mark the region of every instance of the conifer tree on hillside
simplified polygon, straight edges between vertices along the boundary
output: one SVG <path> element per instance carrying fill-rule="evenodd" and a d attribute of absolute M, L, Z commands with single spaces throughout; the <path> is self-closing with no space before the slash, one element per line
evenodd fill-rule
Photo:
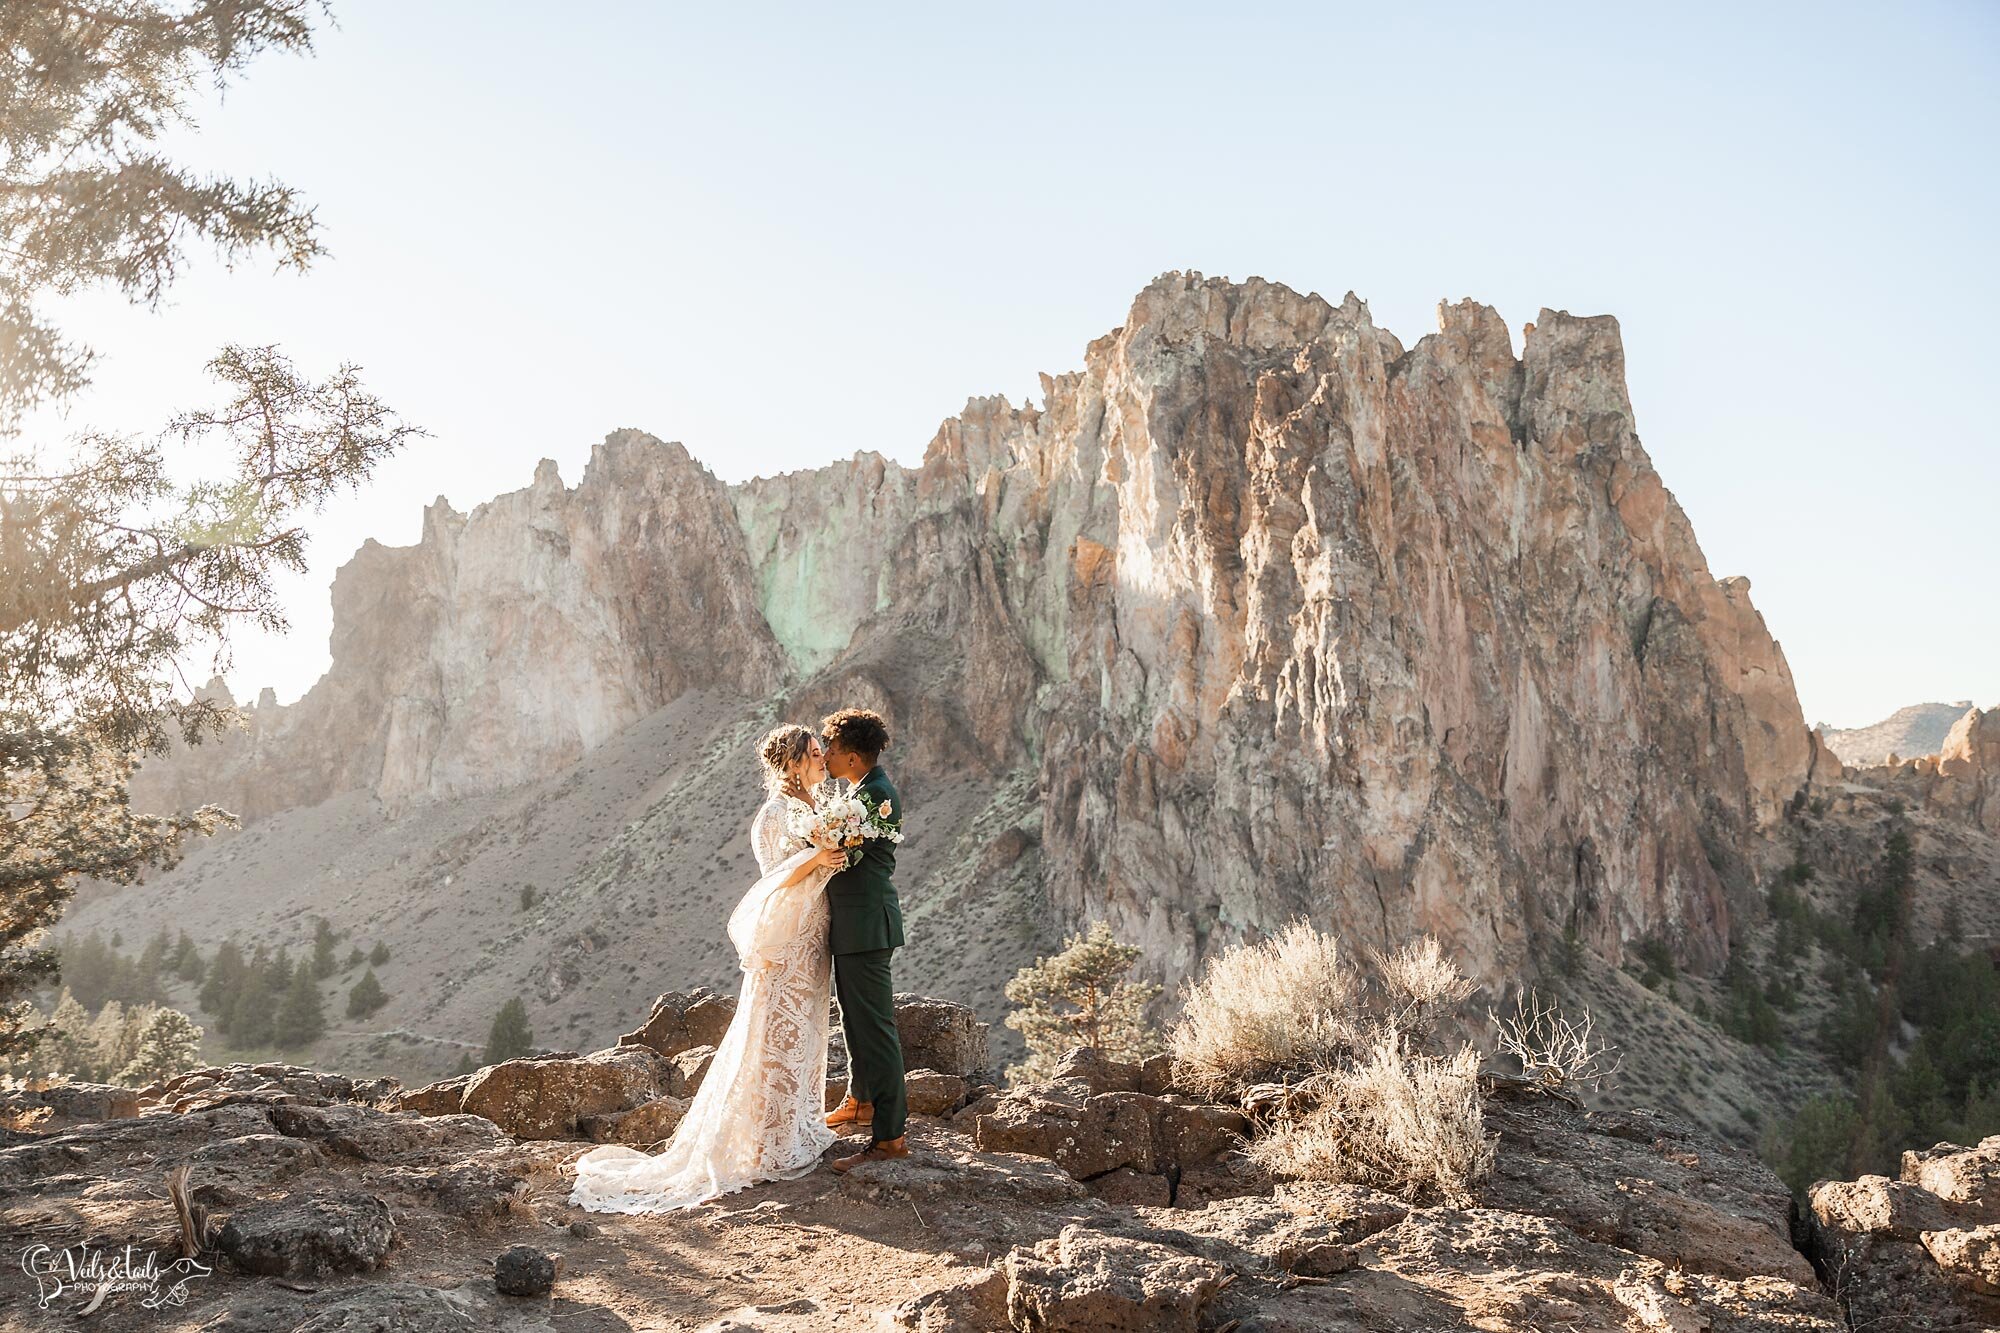
<path fill-rule="evenodd" d="M 390 949 L 385 943 L 379 941 L 370 949 L 367 960 L 371 965 L 379 968 L 385 965 L 390 959 Z"/>
<path fill-rule="evenodd" d="M 331 977 L 337 969 L 335 946 L 337 938 L 329 922 L 322 916 L 316 920 L 311 966 L 314 976 L 322 979 Z"/>
<path fill-rule="evenodd" d="M 169 1078 L 199 1065 L 202 1030 L 185 1014 L 172 1008 L 161 1008 L 154 1013 L 141 1030 L 133 1057 L 116 1076 L 116 1081 L 127 1086 L 140 1087 Z"/>
<path fill-rule="evenodd" d="M 62 992 L 50 1020 L 52 1040 L 51 1049 L 36 1051 L 36 1058 L 41 1061 L 46 1072 L 66 1075 L 73 1079 L 84 1079 L 93 1059 L 90 1032 L 91 1015 L 66 987 Z"/>
<path fill-rule="evenodd" d="M 506 1002 L 498 1012 L 492 1024 L 484 1055 L 485 1064 L 494 1064 L 532 1054 L 535 1048 L 524 1001 L 518 996 Z"/>
<path fill-rule="evenodd" d="M 240 984 L 229 1001 L 224 1031 L 239 1046 L 261 1046 L 273 1041 L 275 1014 L 284 992 L 278 987 L 276 967 L 262 944 L 254 948 Z"/>
<path fill-rule="evenodd" d="M 197 1000 L 202 1010 L 216 1018 L 219 1030 L 229 1032 L 228 1020 L 236 993 L 243 983 L 247 965 L 239 948 L 233 939 L 225 939 L 217 948 L 213 959 L 206 971 Z"/>
<path fill-rule="evenodd" d="M 364 1018 L 372 1014 L 386 1003 L 387 997 L 371 967 L 350 989 L 346 1005 L 346 1015 L 351 1018 Z"/>
<path fill-rule="evenodd" d="M 316 1041 L 324 1034 L 326 1026 L 322 999 L 318 982 L 308 966 L 302 965 L 293 970 L 274 1024 L 273 1037 L 277 1045 L 287 1050 L 295 1050 Z"/>
<path fill-rule="evenodd" d="M 190 983 L 199 983 L 202 979 L 204 970 L 202 957 L 196 945 L 186 931 L 182 930 L 179 934 L 170 962 L 173 973 L 179 980 Z"/>

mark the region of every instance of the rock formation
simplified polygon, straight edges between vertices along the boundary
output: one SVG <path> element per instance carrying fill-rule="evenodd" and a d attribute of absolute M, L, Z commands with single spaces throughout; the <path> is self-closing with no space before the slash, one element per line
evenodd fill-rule
<path fill-rule="evenodd" d="M 507 983 L 586 1022 L 649 994 L 659 971 L 727 984 L 720 905 L 744 876 L 741 827 L 754 801 L 749 742 L 768 723 L 848 702 L 881 708 L 900 736 L 892 757 L 922 835 L 900 880 L 912 918 L 911 968 L 946 945 L 991 1018 L 1000 978 L 1081 921 L 1107 918 L 1171 987 L 1217 945 L 1260 935 L 1301 912 L 1373 947 L 1431 930 L 1482 980 L 1516 977 L 1535 943 L 1568 931 L 1607 960 L 1654 936 L 1698 969 L 1718 964 L 1786 803 L 1840 771 L 1803 725 L 1786 662 L 1739 579 L 1717 580 L 1636 436 L 1616 320 L 1543 310 L 1519 346 L 1494 310 L 1469 301 L 1439 307 L 1440 330 L 1407 348 L 1350 295 L 1338 304 L 1255 279 L 1240 284 L 1177 272 L 1141 291 L 1124 326 L 1089 345 L 1082 370 L 1044 379 L 1040 407 L 977 398 L 941 428 L 916 469 L 870 456 L 728 488 L 675 445 L 625 430 L 606 438 L 573 488 L 544 462 L 532 485 L 461 514 L 435 503 L 415 547 L 364 546 L 335 579 L 332 670 L 296 705 L 259 702 L 248 738 L 147 768 L 135 789 L 141 802 L 213 800 L 265 821 L 264 879 L 247 885 L 220 851 L 158 882 L 193 919 L 228 885 L 284 894 L 257 923 L 276 938 L 313 910 L 339 926 L 405 930 L 415 951 L 457 916 L 485 953 L 454 940 L 437 963 L 454 981 L 402 997 L 426 1013 L 478 993 L 457 1026 L 477 1032 Z M 526 866 L 543 894 L 545 928 L 486 929 Z M 730 815 L 693 828 L 675 805 L 697 789 Z M 640 953 L 635 924 L 673 941 L 665 957 Z"/>
<path fill-rule="evenodd" d="M 1881 766 L 1893 756 L 1912 757 L 1936 754 L 1952 728 L 1973 705 L 1972 699 L 1953 703 L 1931 702 L 1902 707 L 1883 720 L 1865 727 L 1839 729 L 1822 726 L 1816 730 L 1844 764 L 1859 767 Z"/>
<path fill-rule="evenodd" d="M 95 1317 L 132 1330 L 529 1330 L 902 1328 L 937 1333 L 1239 1329 L 1401 1332 L 1454 1327 L 1836 1331 L 1841 1310 L 1789 1239 L 1791 1204 L 1782 1186 L 1749 1155 L 1659 1116 L 1584 1111 L 1535 1094 L 1489 1097 L 1484 1115 L 1498 1135 L 1498 1167 L 1464 1206 L 1431 1206 L 1354 1184 L 1270 1181 L 1243 1159 L 1237 1134 L 1255 1132 L 1240 1106 L 1207 1105 L 1158 1084 L 1163 1073 L 1074 1051 L 1054 1079 L 916 1112 L 909 1159 L 759 1185 L 700 1209 L 658 1216 L 585 1213 L 568 1205 L 569 1161 L 586 1146 L 580 1122 L 554 1126 L 544 1111 L 651 1095 L 645 1063 L 666 1055 L 638 1040 L 578 1057 L 511 1061 L 479 1070 L 475 1083 L 539 1095 L 490 1098 L 478 1114 L 415 1091 L 278 1064 L 198 1069 L 143 1090 L 134 1106 L 72 1094 L 35 1129 L 0 1135 L 0 1238 L 55 1272 L 76 1245 L 167 1263 L 192 1247 L 165 1278 L 111 1292 Z M 710 1034 L 718 1008 L 709 996 L 670 992 L 633 1036 L 672 1046 Z M 27 1328 L 80 1311 L 88 1292 L 21 1281 L 0 1286 L 0 1323 Z M 941 1040 L 931 1059 L 979 1058 L 963 1006 L 911 996 L 902 1021 Z M 1992 1248 L 1982 1232 L 1960 1230 L 1937 1242 L 1939 1263 L 1983 1281 Z M 1926 1190 L 1988 1185 L 1965 1155 L 1925 1159 Z M 144 1301 L 177 1280 L 178 1299 Z"/>

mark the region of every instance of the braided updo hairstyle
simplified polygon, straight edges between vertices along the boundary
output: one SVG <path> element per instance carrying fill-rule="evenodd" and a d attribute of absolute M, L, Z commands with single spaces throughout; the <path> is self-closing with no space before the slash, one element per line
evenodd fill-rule
<path fill-rule="evenodd" d="M 785 794 L 803 800 L 807 797 L 795 771 L 809 754 L 814 734 L 806 727 L 794 723 L 778 726 L 766 735 L 759 748 L 759 755 L 764 771 L 764 781 L 767 791 L 773 795 Z"/>

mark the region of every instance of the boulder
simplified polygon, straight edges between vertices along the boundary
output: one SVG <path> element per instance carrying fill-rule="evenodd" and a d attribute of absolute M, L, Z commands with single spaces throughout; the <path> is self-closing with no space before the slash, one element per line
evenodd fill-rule
<path fill-rule="evenodd" d="M 1487 1126 L 1501 1135 L 1492 1175 L 1477 1188 L 1482 1206 L 1553 1218 L 1586 1239 L 1603 1242 L 1668 1264 L 1732 1278 L 1771 1275 L 1805 1287 L 1815 1282 L 1811 1267 L 1791 1243 L 1791 1192 L 1761 1161 L 1690 1126 L 1644 1112 L 1585 1111 L 1543 1099 L 1522 1103 L 1489 1098 L 1484 1109 Z"/>
<path fill-rule="evenodd" d="M 1165 1175 L 1141 1173 L 1129 1167 L 1122 1167 L 1093 1178 L 1086 1183 L 1091 1196 L 1109 1203 L 1128 1206 L 1168 1207 L 1172 1203 L 1173 1186 Z"/>
<path fill-rule="evenodd" d="M 1239 1146 L 1250 1121 L 1237 1109 L 1127 1091 L 1088 1092 L 1088 1084 L 1104 1067 L 1082 1061 L 1082 1066 L 1049 1082 L 1024 1085 L 988 1101 L 972 1118 L 973 1135 L 980 1148 L 1048 1157 L 1082 1181 L 1126 1166 L 1146 1174 L 1207 1164 Z"/>
<path fill-rule="evenodd" d="M 735 1012 L 735 996 L 718 994 L 704 986 L 688 990 L 667 992 L 657 998 L 646 1020 L 634 1031 L 620 1036 L 617 1046 L 639 1045 L 649 1048 L 663 1056 L 671 1057 L 694 1047 L 719 1045 Z"/>
<path fill-rule="evenodd" d="M 613 1047 L 578 1058 L 549 1057 L 508 1061 L 479 1071 L 466 1088 L 460 1104 L 466 1113 L 482 1116 L 517 1138 L 546 1140 L 582 1137 L 580 1120 L 632 1108 L 672 1092 L 684 1076 L 662 1056 L 641 1045 Z"/>
<path fill-rule="evenodd" d="M 1087 1199 L 1086 1188 L 1050 1161 L 1031 1156 L 966 1151 L 963 1139 L 954 1134 L 914 1137 L 910 1157 L 861 1165 L 838 1177 L 843 1194 L 870 1200 L 885 1195 L 907 1198 L 919 1204 L 988 1209 L 1026 1207 L 1039 1213 L 1068 1207 Z"/>
<path fill-rule="evenodd" d="M 988 1069 L 988 1025 L 980 1021 L 975 1011 L 965 1005 L 901 992 L 895 996 L 897 1022 L 906 1069 L 928 1069 L 953 1076 L 968 1077 Z"/>
<path fill-rule="evenodd" d="M 579 1130 L 596 1143 L 618 1143 L 639 1147 L 645 1147 L 669 1138 L 684 1116 L 689 1104 L 689 1099 L 665 1096 L 655 1098 L 629 1110 L 579 1119 Z"/>
<path fill-rule="evenodd" d="M 1921 1238 L 1924 1248 L 1943 1270 L 1975 1292 L 1989 1296 L 2000 1295 L 2000 1225 L 1989 1224 L 1976 1227 L 1924 1232 Z"/>
<path fill-rule="evenodd" d="M 1007 1312 L 1015 1328 L 1062 1333 L 1196 1333 L 1203 1308 L 1223 1285 L 1227 1271 L 1220 1265 L 1156 1243 L 1102 1235 L 1080 1225 L 1069 1225 L 1056 1238 L 1011 1251 L 1002 1265 L 1008 1283 Z"/>
<path fill-rule="evenodd" d="M 387 1204 L 375 1195 L 349 1190 L 325 1190 L 245 1206 L 231 1213 L 217 1237 L 217 1247 L 242 1272 L 268 1276 L 312 1278 L 372 1270 L 381 1266 L 398 1235 Z"/>
<path fill-rule="evenodd" d="M 1857 1233 L 1881 1232 L 1903 1241 L 1916 1241 L 1926 1231 L 1949 1227 L 1955 1221 L 1944 1202 L 1927 1190 L 1911 1183 L 1870 1175 L 1851 1181 L 1818 1182 L 1809 1193 L 1809 1208 L 1819 1226 Z"/>
<path fill-rule="evenodd" d="M 388 1100 L 390 1109 L 409 1111 L 424 1115 L 456 1114 L 461 1111 L 464 1093 L 477 1074 L 464 1074 L 429 1084 L 419 1088 L 398 1092 Z"/>
<path fill-rule="evenodd" d="M 526 1245 L 510 1247 L 496 1258 L 494 1270 L 495 1289 L 503 1295 L 518 1297 L 533 1297 L 545 1295 L 552 1289 L 560 1266 L 561 1256 L 548 1254 Z"/>
<path fill-rule="evenodd" d="M 1102 1052 L 1091 1048 L 1078 1048 L 1070 1051 L 1059 1061 L 1052 1077 L 1052 1081 L 1080 1080 L 1088 1089 L 1089 1095 L 1097 1095 L 1116 1091 L 1141 1092 L 1141 1065 L 1112 1060 Z"/>
<path fill-rule="evenodd" d="M 498 1153 L 452 1163 L 396 1169 L 371 1178 L 386 1187 L 391 1184 L 418 1196 L 428 1205 L 478 1231 L 509 1216 L 514 1199 L 526 1189 L 527 1181 L 536 1173 L 534 1163 L 512 1155 Z"/>
<path fill-rule="evenodd" d="M 368 1162 L 390 1164 L 417 1161 L 506 1146 L 510 1140 L 491 1119 L 467 1113 L 428 1117 L 406 1112 L 390 1112 L 353 1104 L 278 1104 L 269 1109 L 271 1121 L 281 1134 L 321 1143 L 327 1150 Z"/>
<path fill-rule="evenodd" d="M 965 1078 L 928 1069 L 913 1069 L 906 1074 L 905 1085 L 909 1113 L 937 1117 L 948 1116 L 964 1102 L 971 1088 Z"/>
<path fill-rule="evenodd" d="M 283 1094 L 281 1099 L 321 1104 L 340 1101 L 381 1105 L 398 1093 L 398 1080 L 386 1077 L 364 1080 L 279 1062 L 266 1062 L 253 1065 L 241 1063 L 192 1069 L 146 1089 L 139 1094 L 145 1106 L 163 1106 L 181 1113 L 220 1103 L 231 1094 Z"/>
<path fill-rule="evenodd" d="M 1139 1082 L 1136 1090 L 1149 1095 L 1158 1096 L 1179 1090 L 1174 1080 L 1172 1057 L 1166 1053 L 1147 1058 L 1139 1065 Z"/>
<path fill-rule="evenodd" d="M 56 1084 L 14 1095 L 9 1100 L 9 1109 L 18 1113 L 38 1106 L 46 1108 L 53 1121 L 100 1121 L 138 1116 L 141 1110 L 141 1094 L 136 1090 L 116 1085 L 82 1082 Z"/>
<path fill-rule="evenodd" d="M 1941 1143 L 1930 1149 L 1904 1151 L 1901 1161 L 1900 1179 L 1927 1190 L 1942 1200 L 1977 1212 L 1982 1220 L 2000 1220 L 2000 1136 L 1988 1136 L 1973 1148 Z"/>
<path fill-rule="evenodd" d="M 998 1266 L 947 1271 L 943 1276 L 929 1278 L 920 1283 L 918 1294 L 890 1310 L 889 1322 L 915 1333 L 1001 1333 L 1014 1327 L 1008 1317 L 1008 1277 Z"/>
<path fill-rule="evenodd" d="M 712 1063 L 716 1050 L 715 1046 L 703 1045 L 682 1050 L 668 1060 L 671 1076 L 666 1090 L 676 1097 L 692 1098 L 698 1090 Z"/>
<path fill-rule="evenodd" d="M 981 1150 L 1032 1155 L 1051 1159 L 1077 1180 L 1088 1179 L 1125 1166 L 1149 1173 L 1157 1169 L 1155 1134 L 1157 1101 L 1136 1093 L 1109 1093 L 1091 1097 L 1082 1107 L 1041 1096 L 1033 1086 L 1002 1096 L 990 1112 L 976 1117 L 974 1139 Z"/>

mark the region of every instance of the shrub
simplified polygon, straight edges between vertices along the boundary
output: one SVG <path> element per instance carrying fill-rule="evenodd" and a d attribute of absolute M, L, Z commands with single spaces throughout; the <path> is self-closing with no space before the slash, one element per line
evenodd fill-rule
<path fill-rule="evenodd" d="M 1664 938 L 1656 935 L 1649 935 L 1637 941 L 1633 947 L 1633 954 L 1641 968 L 1640 981 L 1649 988 L 1657 990 L 1662 983 L 1670 983 L 1678 972 L 1671 948 Z"/>
<path fill-rule="evenodd" d="M 1069 937 L 1062 952 L 1020 970 L 1005 988 L 1006 998 L 1018 1006 L 1006 1015 L 1005 1024 L 1021 1032 L 1028 1048 L 1028 1058 L 1008 1070 L 1011 1079 L 1048 1077 L 1066 1051 L 1080 1047 L 1099 1050 L 1112 1059 L 1137 1061 L 1158 1053 L 1163 1043 L 1144 1020 L 1144 1008 L 1161 992 L 1158 986 L 1133 979 L 1129 974 L 1141 951 L 1116 940 L 1106 923 L 1099 921 L 1086 934 Z"/>
<path fill-rule="evenodd" d="M 1405 1051 L 1392 1034 L 1382 1033 L 1356 1065 L 1322 1073 L 1307 1086 L 1317 1104 L 1301 1117 L 1281 1124 L 1249 1145 L 1249 1157 L 1269 1172 L 1287 1177 L 1369 1185 L 1419 1201 L 1469 1202 L 1473 1186 L 1491 1173 L 1496 1143 L 1485 1135 L 1478 1081 L 1479 1056 L 1470 1046 L 1443 1057 Z"/>
<path fill-rule="evenodd" d="M 1377 972 L 1384 1006 L 1379 1020 L 1409 1044 L 1427 1045 L 1434 1040 L 1440 1020 L 1478 989 L 1445 955 L 1436 938 L 1425 936 L 1407 943 L 1390 955 L 1376 955 Z"/>
<path fill-rule="evenodd" d="M 1224 951 L 1211 959 L 1200 979 L 1187 991 L 1182 1017 L 1170 1035 L 1177 1083 L 1208 1095 L 1223 1095 L 1259 1082 L 1307 1077 L 1334 1064 L 1359 1045 L 1355 1020 L 1363 986 L 1360 978 L 1341 956 L 1336 941 L 1299 918 L 1268 940 Z"/>
<path fill-rule="evenodd" d="M 1496 1053 L 1514 1058 L 1522 1067 L 1523 1077 L 1552 1093 L 1565 1094 L 1576 1088 L 1595 1088 L 1616 1071 L 1620 1059 L 1593 1034 L 1593 1018 L 1588 1012 L 1580 1022 L 1567 1018 L 1554 1003 L 1544 1003 L 1531 991 L 1517 996 L 1514 1012 L 1506 1016 L 1488 1013 L 1497 1028 Z"/>

